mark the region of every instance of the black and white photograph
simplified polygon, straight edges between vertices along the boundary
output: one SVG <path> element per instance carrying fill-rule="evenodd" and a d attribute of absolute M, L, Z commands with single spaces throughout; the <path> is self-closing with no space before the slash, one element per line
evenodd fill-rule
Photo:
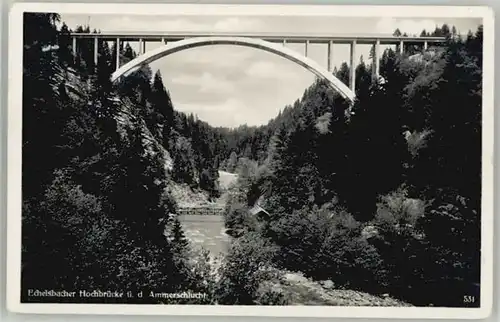
<path fill-rule="evenodd" d="M 456 308 L 462 317 L 489 314 L 492 298 L 492 184 L 493 166 L 492 13 L 483 7 L 357 7 L 281 5 L 198 5 L 108 4 L 48 4 L 19 4 L 11 12 L 9 79 L 9 247 L 9 301 L 15 311 L 73 312 L 76 304 L 102 312 L 120 307 L 140 315 L 145 307 L 172 314 L 185 307 L 213 314 L 252 312 L 256 315 L 402 317 L 408 313 L 444 316 Z M 339 307 L 352 308 L 356 314 L 336 311 Z M 389 309 L 370 315 L 374 307 Z M 394 315 L 390 308 L 404 309 Z"/>

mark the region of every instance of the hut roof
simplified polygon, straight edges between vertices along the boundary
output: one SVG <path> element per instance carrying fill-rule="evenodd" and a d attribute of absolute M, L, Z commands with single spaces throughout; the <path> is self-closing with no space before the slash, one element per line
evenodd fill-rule
<path fill-rule="evenodd" d="M 256 204 L 248 211 L 253 215 L 255 215 L 259 213 L 263 212 L 268 215 L 270 214 L 267 211 L 257 204 Z"/>

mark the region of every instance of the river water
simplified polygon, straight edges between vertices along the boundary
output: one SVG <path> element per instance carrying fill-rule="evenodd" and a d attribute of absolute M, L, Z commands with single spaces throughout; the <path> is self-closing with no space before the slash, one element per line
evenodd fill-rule
<path fill-rule="evenodd" d="M 224 220 L 222 216 L 208 215 L 184 215 L 178 216 L 187 238 L 194 247 L 201 246 L 210 251 L 212 256 L 216 256 L 220 253 L 226 254 L 229 243 L 229 236 L 225 233 Z"/>

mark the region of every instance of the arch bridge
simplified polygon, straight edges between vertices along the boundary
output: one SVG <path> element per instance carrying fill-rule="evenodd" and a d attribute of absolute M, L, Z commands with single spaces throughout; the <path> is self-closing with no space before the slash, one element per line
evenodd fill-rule
<path fill-rule="evenodd" d="M 92 39 L 94 43 L 94 61 L 97 65 L 99 41 L 114 41 L 116 45 L 116 70 L 111 77 L 113 82 L 146 64 L 176 52 L 196 47 L 214 45 L 237 45 L 255 48 L 267 51 L 290 60 L 304 67 L 319 77 L 328 80 L 331 87 L 352 103 L 355 98 L 355 68 L 350 68 L 349 81 L 349 87 L 333 75 L 333 44 L 350 44 L 350 66 L 355 66 L 356 52 L 357 45 L 366 44 L 373 46 L 373 53 L 372 76 L 378 79 L 380 67 L 380 45 L 396 45 L 402 55 L 405 50 L 405 45 L 419 45 L 423 51 L 427 50 L 429 45 L 433 45 L 445 42 L 445 37 L 414 37 L 383 35 L 333 35 L 270 33 L 237 33 L 171 32 L 128 32 L 108 33 L 72 33 L 72 48 L 75 58 L 77 51 L 77 39 Z M 120 42 L 139 42 L 139 56 L 120 67 Z M 309 58 L 309 44 L 326 44 L 327 56 L 327 68 Z M 299 43 L 304 44 L 304 54 L 286 47 L 287 43 Z M 159 42 L 165 45 L 153 50 L 146 51 L 146 42 Z"/>

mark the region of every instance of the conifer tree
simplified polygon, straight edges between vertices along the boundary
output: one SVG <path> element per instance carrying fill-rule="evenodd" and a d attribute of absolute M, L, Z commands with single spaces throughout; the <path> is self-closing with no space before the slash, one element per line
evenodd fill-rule
<path fill-rule="evenodd" d="M 188 240 L 187 240 L 185 235 L 181 224 L 178 218 L 175 218 L 173 222 L 172 234 L 173 236 L 173 243 L 178 250 L 180 250 L 185 251 L 187 248 L 189 244 Z"/>
<path fill-rule="evenodd" d="M 153 123 L 162 124 L 163 127 L 162 130 L 163 141 L 168 140 L 169 135 L 175 124 L 174 113 L 172 102 L 169 95 L 165 89 L 160 71 L 159 70 L 155 73 L 152 86 L 151 95 L 151 99 L 150 99 L 155 116 L 154 115 Z"/>
<path fill-rule="evenodd" d="M 68 66 L 73 66 L 74 60 L 71 49 L 72 45 L 70 37 L 70 33 L 71 31 L 65 23 L 63 23 L 60 30 L 58 34 L 58 38 L 57 42 L 59 47 L 57 55 L 61 64 Z"/>
<path fill-rule="evenodd" d="M 348 86 L 349 84 L 349 77 L 350 73 L 349 72 L 350 68 L 347 64 L 346 62 L 343 62 L 340 67 L 340 68 L 336 74 L 335 72 L 335 76 L 341 80 L 342 82 Z"/>
<path fill-rule="evenodd" d="M 226 169 L 227 169 L 228 172 L 234 172 L 238 161 L 237 158 L 238 158 L 236 152 L 234 151 L 232 151 L 229 158 Z"/>

